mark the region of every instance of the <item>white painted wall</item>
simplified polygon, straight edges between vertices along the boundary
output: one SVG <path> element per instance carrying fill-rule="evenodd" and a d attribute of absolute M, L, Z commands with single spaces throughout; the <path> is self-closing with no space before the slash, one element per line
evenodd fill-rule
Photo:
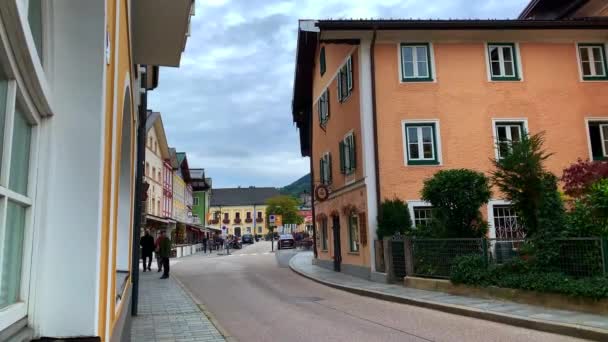
<path fill-rule="evenodd" d="M 48 135 L 48 165 L 40 168 L 41 188 L 48 190 L 37 199 L 45 210 L 34 224 L 39 233 L 32 272 L 37 274 L 37 281 L 31 285 L 36 295 L 30 303 L 29 324 L 34 327 L 36 336 L 91 336 L 96 334 L 100 239 L 103 147 L 104 87 L 104 1 L 90 0 L 74 1 L 53 1 L 50 35 L 52 43 L 49 68 L 53 75 L 50 85 L 55 112 L 53 116 L 42 124 L 43 135 Z"/>

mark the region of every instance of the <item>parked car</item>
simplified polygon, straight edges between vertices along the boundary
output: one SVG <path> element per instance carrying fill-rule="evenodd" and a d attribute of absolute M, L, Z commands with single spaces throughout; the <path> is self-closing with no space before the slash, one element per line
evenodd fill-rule
<path fill-rule="evenodd" d="M 284 249 L 291 249 L 295 248 L 295 241 L 292 235 L 290 234 L 283 234 L 279 236 L 277 247 L 279 250 Z"/>
<path fill-rule="evenodd" d="M 253 244 L 254 242 L 254 238 L 252 234 L 244 234 L 241 239 L 242 244 Z"/>

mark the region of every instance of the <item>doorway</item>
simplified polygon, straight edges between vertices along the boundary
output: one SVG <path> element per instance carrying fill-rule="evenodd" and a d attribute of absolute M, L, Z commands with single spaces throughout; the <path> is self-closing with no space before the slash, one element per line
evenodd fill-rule
<path fill-rule="evenodd" d="M 241 229 L 240 227 L 236 227 L 235 226 L 234 231 L 235 236 L 240 237 L 241 235 Z"/>
<path fill-rule="evenodd" d="M 340 226 L 340 222 L 339 215 L 333 215 L 332 218 L 333 237 L 334 247 L 334 271 L 340 272 L 341 268 L 341 251 Z"/>

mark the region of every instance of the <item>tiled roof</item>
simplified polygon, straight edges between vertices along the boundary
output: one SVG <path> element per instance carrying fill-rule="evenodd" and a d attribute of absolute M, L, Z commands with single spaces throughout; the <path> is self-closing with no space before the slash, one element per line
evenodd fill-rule
<path fill-rule="evenodd" d="M 245 188 L 229 188 L 213 189 L 211 193 L 211 206 L 224 206 L 255 205 L 264 205 L 268 199 L 280 195 L 278 188 L 264 187 L 260 188 L 256 187 L 251 187 Z"/>

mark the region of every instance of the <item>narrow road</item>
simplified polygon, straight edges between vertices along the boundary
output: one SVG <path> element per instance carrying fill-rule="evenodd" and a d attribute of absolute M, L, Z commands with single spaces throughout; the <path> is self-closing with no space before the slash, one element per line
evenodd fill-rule
<path fill-rule="evenodd" d="M 234 252 L 233 256 L 211 257 L 195 257 L 184 258 L 172 268 L 172 272 L 187 288 L 216 318 L 232 337 L 239 341 L 446 341 L 540 341 L 545 342 L 578 341 L 582 340 L 469 318 L 422 308 L 363 297 L 327 287 L 299 276 L 288 268 L 288 261 L 294 252 L 288 250 L 270 253 L 270 242 L 260 242 Z"/>

